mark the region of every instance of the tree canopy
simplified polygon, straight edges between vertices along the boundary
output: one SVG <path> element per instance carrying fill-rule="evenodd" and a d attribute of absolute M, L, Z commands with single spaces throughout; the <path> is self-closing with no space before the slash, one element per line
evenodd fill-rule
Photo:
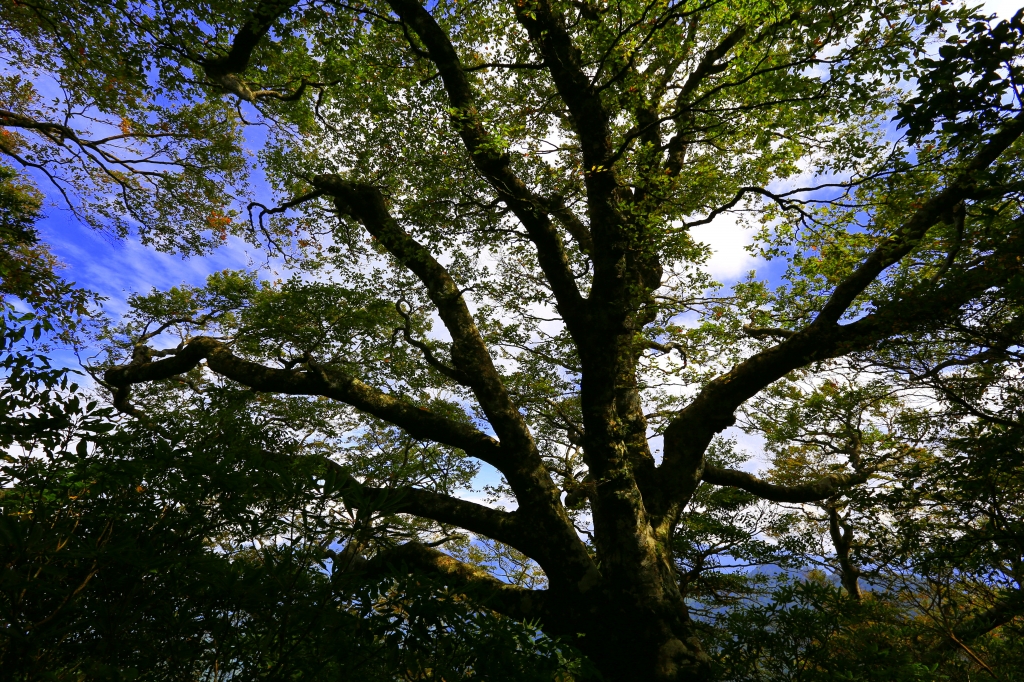
<path fill-rule="evenodd" d="M 25 455 L 6 455 L 3 520 L 13 553 L 5 573 L 10 603 L 6 635 L 36 642 L 19 650 L 45 669 L 48 647 L 117 641 L 95 623 L 118 620 L 115 604 L 134 604 L 157 651 L 185 642 L 198 672 L 231 662 L 242 675 L 373 675 L 424 679 L 598 676 L 605 680 L 911 679 L 1020 676 L 1024 565 L 1021 338 L 1024 333 L 1023 11 L 1003 21 L 953 3 L 469 0 L 189 2 L 3 0 L 0 111 L 1 294 L 23 302 L 6 317 L 3 446 L 22 445 Z M 213 273 L 204 285 L 134 293 L 128 315 L 81 329 L 90 297 L 63 281 L 34 229 L 44 191 L 86 224 L 188 257 L 240 238 L 286 274 L 272 280 L 244 270 Z M 110 404 L 85 404 L 36 350 L 16 348 L 31 327 L 104 350 L 87 368 Z M 709 249 L 692 230 L 733 220 L 749 226 L 763 269 L 723 288 L 708 272 Z M 487 504 L 464 494 L 484 464 L 501 474 Z M 728 436 L 736 426 L 764 444 L 755 461 Z M 50 622 L 66 628 L 46 644 L 30 635 Z M 392 668 L 360 667 L 367 656 L 387 655 Z M 123 659 L 149 671 L 142 645 Z M 33 568 L 60 565 L 52 584 Z M 415 641 L 446 642 L 420 654 Z"/>

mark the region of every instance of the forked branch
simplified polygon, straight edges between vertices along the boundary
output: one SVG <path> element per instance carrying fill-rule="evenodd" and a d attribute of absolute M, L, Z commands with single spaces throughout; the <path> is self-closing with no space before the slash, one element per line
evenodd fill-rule
<path fill-rule="evenodd" d="M 941 221 L 955 206 L 985 189 L 978 186 L 978 174 L 992 164 L 1024 133 L 1024 112 L 998 131 L 949 185 L 916 210 L 893 236 L 883 240 L 854 271 L 838 284 L 814 321 L 779 344 L 759 352 L 707 384 L 692 402 L 677 414 L 665 433 L 665 458 L 662 466 L 665 510 L 689 498 L 695 487 L 703 461 L 703 453 L 714 434 L 735 423 L 734 411 L 744 402 L 791 371 L 815 361 L 837 357 L 868 348 L 875 343 L 923 324 L 932 324 L 951 315 L 969 300 L 1007 279 L 998 255 L 963 274 L 955 286 L 938 287 L 878 305 L 875 313 L 842 327 L 838 322 L 861 293 L 887 268 L 911 252 L 931 227 Z"/>
<path fill-rule="evenodd" d="M 556 299 L 559 311 L 572 333 L 581 334 L 586 326 L 585 308 L 560 237 L 549 217 L 550 210 L 542 199 L 533 193 L 511 169 L 509 153 L 499 150 L 500 145 L 486 129 L 479 114 L 472 84 L 449 37 L 418 0 L 390 0 L 389 4 L 402 21 L 408 24 L 427 49 L 427 55 L 437 68 L 454 111 L 452 121 L 468 152 L 474 165 L 524 226 L 538 253 L 538 261 Z"/>
<path fill-rule="evenodd" d="M 391 215 L 379 190 L 368 184 L 352 182 L 338 176 L 323 175 L 313 179 L 314 186 L 331 195 L 339 211 L 357 219 L 397 261 L 419 278 L 453 339 L 451 356 L 459 377 L 469 385 L 506 449 L 519 452 L 523 458 L 535 458 L 539 467 L 540 459 L 525 421 L 513 403 L 496 368 L 459 287 L 449 273 L 434 257 L 429 250 L 410 236 Z"/>

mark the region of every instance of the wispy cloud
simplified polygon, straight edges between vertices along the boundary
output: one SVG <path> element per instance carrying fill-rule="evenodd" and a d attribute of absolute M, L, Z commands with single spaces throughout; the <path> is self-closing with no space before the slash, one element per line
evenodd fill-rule
<path fill-rule="evenodd" d="M 127 312 L 127 295 L 138 292 L 145 293 L 154 288 L 163 289 L 184 284 L 201 285 L 210 273 L 226 269 L 256 270 L 262 263 L 250 260 L 245 242 L 232 238 L 210 255 L 185 259 L 176 254 L 159 252 L 133 238 L 121 240 L 89 229 L 62 211 L 51 209 L 50 214 L 40 225 L 42 235 L 51 245 L 55 254 L 65 265 L 64 275 L 79 285 L 107 297 L 105 307 L 110 315 L 117 317 Z"/>

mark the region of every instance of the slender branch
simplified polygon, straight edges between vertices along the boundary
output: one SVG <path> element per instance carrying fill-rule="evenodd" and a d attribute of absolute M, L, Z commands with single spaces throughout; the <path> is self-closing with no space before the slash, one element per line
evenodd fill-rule
<path fill-rule="evenodd" d="M 670 354 L 673 350 L 677 351 L 682 359 L 682 367 L 686 368 L 688 360 L 684 346 L 676 342 L 661 343 L 654 340 L 647 339 L 642 342 L 645 348 L 658 351 L 663 354 Z"/>
<path fill-rule="evenodd" d="M 516 512 L 507 512 L 435 492 L 409 486 L 390 488 L 381 488 L 364 485 L 337 463 L 327 459 L 330 479 L 327 487 L 338 491 L 347 504 L 356 508 L 370 500 L 392 513 L 409 514 L 458 527 L 509 545 L 529 555 L 535 553 L 537 542 L 531 542 Z"/>
<path fill-rule="evenodd" d="M 248 204 L 247 209 L 250 224 L 254 229 L 257 228 L 271 241 L 275 241 L 266 228 L 264 224 L 264 218 L 269 215 L 275 215 L 284 213 L 289 210 L 310 201 L 320 197 L 324 194 L 323 190 L 314 190 L 279 205 L 269 208 L 262 203 L 253 201 Z M 253 208 L 260 208 L 259 212 L 255 222 L 253 218 Z"/>
<path fill-rule="evenodd" d="M 459 369 L 451 367 L 435 356 L 431 348 L 425 343 L 412 337 L 411 317 L 408 311 L 402 305 L 407 305 L 406 301 L 398 301 L 395 308 L 404 321 L 404 325 L 399 329 L 407 343 L 420 350 L 429 365 L 457 383 L 469 387 L 472 383 L 467 375 Z"/>
<path fill-rule="evenodd" d="M 464 67 L 463 71 L 467 73 L 494 68 L 504 68 L 512 70 L 541 70 L 546 68 L 543 64 L 535 63 L 508 63 L 487 62 L 476 65 Z M 435 72 L 434 74 L 425 78 L 420 80 L 420 85 L 428 83 L 442 76 L 440 72 Z M 423 56 L 417 48 L 411 45 L 418 55 Z M 430 58 L 428 53 L 425 57 Z"/>
<path fill-rule="evenodd" d="M 765 189 L 757 187 L 741 187 L 730 201 L 710 211 L 706 217 L 684 223 L 687 228 L 709 224 L 721 214 L 731 210 L 748 194 L 758 194 L 773 201 L 784 210 L 798 210 L 802 215 L 807 216 L 806 212 L 797 205 L 798 201 L 786 199 L 786 197 L 804 189 L 789 192 L 782 194 L 776 194 Z M 814 191 L 822 188 L 807 188 L 806 191 Z"/>
<path fill-rule="evenodd" d="M 947 633 L 948 639 L 962 649 L 976 663 L 988 673 L 991 677 L 999 682 L 1003 682 L 1001 677 L 971 648 L 967 644 L 961 640 L 953 633 Z"/>
<path fill-rule="evenodd" d="M 1017 427 L 1021 426 L 1021 422 L 1010 419 L 1005 419 L 977 407 L 959 395 L 942 381 L 940 377 L 935 376 L 932 381 L 932 385 L 942 392 L 945 398 L 956 404 L 967 413 L 982 420 L 1008 427 Z"/>

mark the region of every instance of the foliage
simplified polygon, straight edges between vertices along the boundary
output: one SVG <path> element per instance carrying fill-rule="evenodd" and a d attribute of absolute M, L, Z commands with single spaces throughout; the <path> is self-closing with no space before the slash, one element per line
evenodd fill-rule
<path fill-rule="evenodd" d="M 715 629 L 708 630 L 709 642 L 716 652 L 716 679 L 742 681 L 767 680 L 968 680 L 979 674 L 973 655 L 994 662 L 993 676 L 1007 680 L 1019 679 L 1020 642 L 1010 632 L 988 637 L 975 643 L 969 653 L 946 659 L 919 643 L 929 637 L 927 622 L 904 595 L 875 592 L 862 601 L 850 600 L 842 589 L 830 583 L 821 572 L 800 579 L 786 578 L 775 580 L 754 602 L 722 613 Z"/>
<path fill-rule="evenodd" d="M 7 377 L 0 391 L 0 442 L 7 453 L 0 469 L 0 538 L 4 556 L 0 585 L 0 661 L 9 680 L 66 679 L 154 680 L 213 679 L 236 675 L 251 679 L 546 679 L 577 667 L 573 653 L 528 627 L 473 610 L 441 582 L 403 576 L 373 580 L 332 577 L 330 553 L 319 538 L 326 536 L 344 542 L 347 530 L 331 528 L 330 500 L 316 480 L 323 476 L 323 459 L 261 421 L 261 407 L 242 391 L 210 391 L 207 403 L 177 409 L 174 422 L 156 431 L 138 422 L 116 422 L 111 410 L 89 400 L 67 375 L 18 345 L 23 336 L 18 317 L 8 315 L 3 359 Z"/>
<path fill-rule="evenodd" d="M 1020 385 L 1024 324 L 1023 12 L 1002 21 L 961 4 L 878 0 L 843 2 L 513 0 L 509 2 L 141 0 L 0 1 L 0 153 L 20 175 L 2 170 L 4 294 L 26 301 L 41 335 L 63 300 L 86 301 L 58 278 L 30 226 L 42 206 L 34 182 L 89 224 L 188 256 L 239 238 L 286 274 L 214 272 L 203 285 L 139 292 L 97 338 L 104 359 L 89 369 L 111 403 L 83 401 L 41 354 L 8 353 L 6 439 L 27 449 L 8 466 L 11 529 L 51 528 L 8 575 L 24 588 L 32 561 L 60 568 L 40 575 L 31 614 L 10 600 L 16 632 L 68 627 L 32 651 L 58 652 L 95 632 L 76 614 L 107 613 L 128 593 L 153 643 L 124 654 L 142 674 L 166 645 L 185 646 L 200 672 L 235 664 L 241 674 L 345 675 L 427 677 L 549 677 L 574 667 L 577 646 L 606 680 L 916 678 L 1011 674 L 1021 654 L 1012 639 L 1024 613 Z M 697 228 L 717 229 L 731 220 L 750 229 L 762 270 L 725 287 L 715 281 Z M 831 573 L 842 589 L 823 579 L 772 583 L 765 573 L 813 568 Z M 763 457 L 740 451 L 733 425 L 763 444 Z M 477 502 L 474 476 L 498 474 Z"/>

